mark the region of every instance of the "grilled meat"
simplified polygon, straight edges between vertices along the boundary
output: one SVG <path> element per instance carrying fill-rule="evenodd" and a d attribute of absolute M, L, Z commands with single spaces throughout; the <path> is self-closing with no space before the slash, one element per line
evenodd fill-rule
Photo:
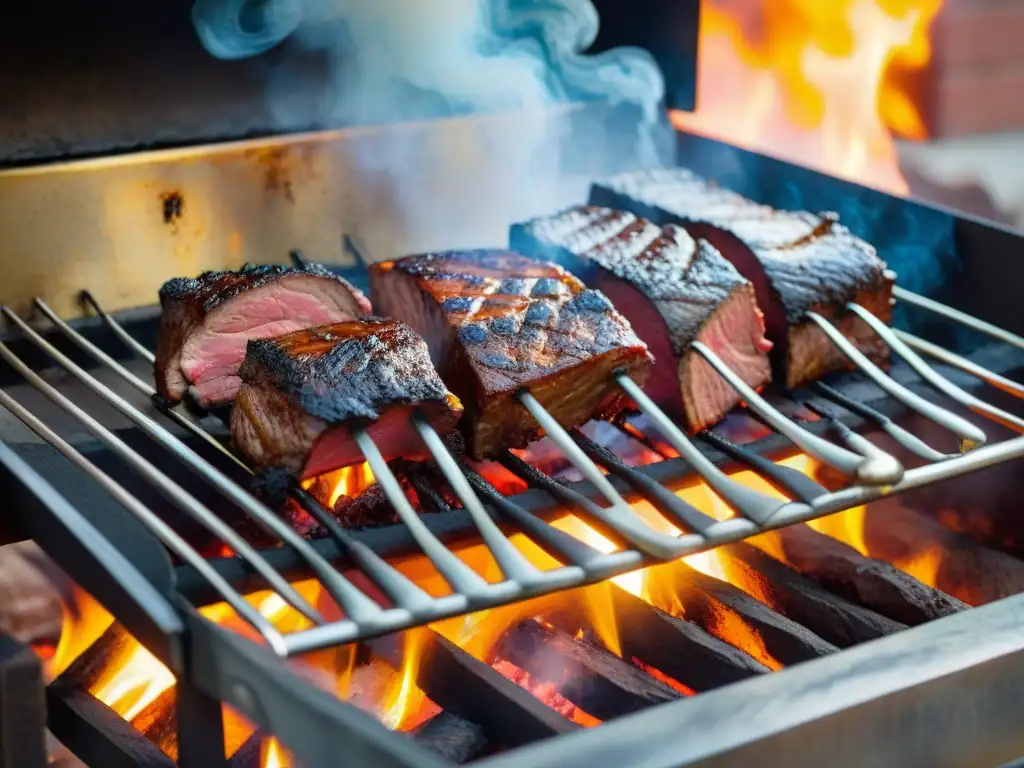
<path fill-rule="evenodd" d="M 756 304 L 753 288 L 716 249 L 704 241 L 695 241 L 683 228 L 671 225 L 662 228 L 635 215 L 605 208 L 581 206 L 554 216 L 540 218 L 512 228 L 510 245 L 514 250 L 561 263 L 609 296 L 647 343 L 657 361 L 646 389 L 651 398 L 684 414 L 690 428 L 696 432 L 720 420 L 741 398 L 714 370 L 706 360 L 691 349 L 691 342 L 700 341 L 712 349 L 755 390 L 770 382 L 769 348 L 762 314 Z"/>
<path fill-rule="evenodd" d="M 281 468 L 297 477 L 308 478 L 364 461 L 351 433 L 352 426 L 364 426 L 385 458 L 422 458 L 425 450 L 410 421 L 411 410 L 418 409 L 441 435 L 451 430 L 462 414 L 461 404 L 446 388 L 431 364 L 426 343 L 404 324 L 390 320 L 367 318 L 297 331 L 271 339 L 255 339 L 248 342 L 245 359 L 238 372 L 242 382 L 231 415 L 230 426 L 233 443 L 259 469 Z"/>
<path fill-rule="evenodd" d="M 627 209 L 661 223 L 682 224 L 693 237 L 709 240 L 755 287 L 758 302 L 765 314 L 768 337 L 775 345 L 776 379 L 791 389 L 830 372 L 850 367 L 850 362 L 805 315 L 810 310 L 830 319 L 869 358 L 884 365 L 890 350 L 862 320 L 847 311 L 846 304 L 855 301 L 887 323 L 891 322 L 891 300 L 894 277 L 872 247 L 839 224 L 835 215 L 780 211 L 753 202 L 680 168 L 625 175 L 591 187 L 591 204 Z"/>
<path fill-rule="evenodd" d="M 593 418 L 612 418 L 630 403 L 616 384 L 611 372 L 621 368 L 642 385 L 647 379 L 652 361 L 647 349 L 604 295 L 585 286 L 561 267 L 507 252 L 487 250 L 442 253 L 409 257 L 371 267 L 371 294 L 379 303 L 379 311 L 409 323 L 427 339 L 433 361 L 450 388 L 460 397 L 467 411 L 463 424 L 469 456 L 482 460 L 503 448 L 520 448 L 543 433 L 530 414 L 512 398 L 525 388 L 565 427 L 577 426 Z"/>
<path fill-rule="evenodd" d="M 300 268 L 246 264 L 241 270 L 232 272 L 206 272 L 196 278 L 175 278 L 164 284 L 159 293 L 162 309 L 155 368 L 156 387 L 162 396 L 178 402 L 189 392 L 197 403 L 206 409 L 231 403 L 240 383 L 237 372 L 245 354 L 246 342 L 252 338 L 266 338 L 313 326 L 353 319 L 370 313 L 370 305 L 364 295 L 346 281 L 317 265 Z"/>

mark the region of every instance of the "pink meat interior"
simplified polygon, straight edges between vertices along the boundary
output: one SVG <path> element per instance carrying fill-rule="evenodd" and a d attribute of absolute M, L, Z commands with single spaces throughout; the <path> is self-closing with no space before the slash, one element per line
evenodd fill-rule
<path fill-rule="evenodd" d="M 233 400 L 240 384 L 238 373 L 249 339 L 273 337 L 314 326 L 354 319 L 350 311 L 351 303 L 339 294 L 345 288 L 329 280 L 299 277 L 287 278 L 245 293 L 219 307 L 208 315 L 202 327 L 189 337 L 182 350 L 180 366 L 191 387 L 192 394 L 201 405 L 224 403 Z"/>

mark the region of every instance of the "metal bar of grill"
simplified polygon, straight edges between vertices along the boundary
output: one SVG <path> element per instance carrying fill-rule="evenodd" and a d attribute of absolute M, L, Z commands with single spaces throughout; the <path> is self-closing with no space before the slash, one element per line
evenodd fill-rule
<path fill-rule="evenodd" d="M 775 528 L 809 520 L 876 499 L 1024 456 L 1024 436 L 953 455 L 933 453 L 928 465 L 904 472 L 898 462 L 855 433 L 845 434 L 842 448 L 804 430 L 743 384 L 709 348 L 696 348 L 740 392 L 755 412 L 807 453 L 865 482 L 833 493 L 818 493 L 816 487 L 762 466 L 760 471 L 788 494 L 787 501 L 759 493 L 735 482 L 711 462 L 679 427 L 625 375 L 616 379 L 671 445 L 738 514 L 724 521 L 710 518 L 641 472 L 627 466 L 578 433 L 564 431 L 529 393 L 520 393 L 519 402 L 534 416 L 566 458 L 591 482 L 606 506 L 585 498 L 509 455 L 508 467 L 586 516 L 621 549 L 602 554 L 501 496 L 488 482 L 450 455 L 437 434 L 415 415 L 413 424 L 500 568 L 503 579 L 491 584 L 467 566 L 424 525 L 368 433 L 355 429 L 354 435 L 382 490 L 419 546 L 453 589 L 450 595 L 431 597 L 370 549 L 354 540 L 308 493 L 296 488 L 292 495 L 321 524 L 364 574 L 384 591 L 393 605 L 384 609 L 342 575 L 268 508 L 143 412 L 59 352 L 20 317 L 4 307 L 4 315 L 31 341 L 102 400 L 113 406 L 277 538 L 292 546 L 342 609 L 346 617 L 330 622 L 291 591 L 285 579 L 262 563 L 259 555 L 203 513 L 199 520 L 234 548 L 272 587 L 310 620 L 311 627 L 278 637 L 263 632 L 272 651 L 287 656 L 378 635 L 444 618 L 601 580 L 646 565 L 703 551 Z M 56 402 L 128 461 L 144 468 L 143 476 L 180 502 L 189 495 L 127 446 L 115 442 L 86 413 L 51 388 L 8 349 L 0 345 L 0 354 L 34 386 Z M 149 399 L 155 390 L 36 300 L 37 308 L 72 342 Z M 546 572 L 527 562 L 494 521 L 507 520 L 564 564 Z M 659 509 L 677 531 L 659 530 L 637 516 L 604 474 L 602 466 Z M 987 436 L 968 422 L 936 406 L 915 410 L 964 438 L 968 448 L 983 443 Z M 198 424 L 173 409 L 159 408 L 160 413 L 214 445 L 234 463 L 240 461 Z M 92 299 L 90 303 L 113 333 L 146 360 L 152 356 Z M 15 407 L 12 412 L 47 439 L 49 432 L 35 415 Z M 119 491 L 114 494 L 136 516 L 147 518 L 136 502 Z M 162 541 L 189 562 L 194 557 L 161 531 Z M 213 585 L 230 604 L 238 598 L 229 585 Z M 81 467 L 81 460 L 57 441 L 47 440 Z M 998 409 L 975 408 L 991 420 L 1000 421 Z M 928 384 L 936 385 L 938 374 L 929 368 Z M 948 396 L 950 391 L 940 380 L 936 388 Z M 109 489 L 112 481 L 91 473 Z M 721 438 L 705 437 L 722 448 Z"/>

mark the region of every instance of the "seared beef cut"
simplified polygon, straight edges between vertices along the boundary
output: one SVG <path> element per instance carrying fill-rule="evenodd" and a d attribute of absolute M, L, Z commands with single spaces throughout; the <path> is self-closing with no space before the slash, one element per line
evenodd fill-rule
<path fill-rule="evenodd" d="M 175 278 L 164 284 L 159 293 L 162 309 L 155 368 L 156 387 L 162 396 L 178 402 L 189 391 L 198 404 L 206 409 L 231 403 L 239 386 L 237 372 L 245 353 L 247 341 L 252 338 L 266 338 L 317 325 L 354 319 L 370 313 L 370 305 L 363 294 L 343 279 L 316 265 L 300 268 L 246 264 L 241 270 L 232 272 L 206 272 L 195 278 Z"/>
<path fill-rule="evenodd" d="M 229 424 L 234 445 L 259 469 L 281 468 L 299 478 L 307 478 L 364 461 L 351 433 L 352 426 L 365 426 L 386 460 L 400 457 L 422 458 L 426 450 L 410 422 L 411 411 L 418 408 L 442 436 L 452 429 L 462 413 L 461 404 L 446 388 L 431 363 L 426 343 L 404 324 L 391 320 L 367 318 L 297 331 L 276 338 L 250 340 L 239 373 L 241 381 Z"/>
<path fill-rule="evenodd" d="M 647 380 L 652 361 L 645 346 L 603 294 L 589 289 L 561 267 L 504 251 L 484 250 L 414 256 L 371 266 L 371 294 L 379 303 L 379 312 L 407 321 L 429 341 L 431 356 L 449 387 L 461 398 L 467 411 L 463 424 L 469 455 L 480 460 L 503 448 L 521 448 L 543 433 L 531 415 L 513 399 L 518 391 L 526 389 L 565 427 L 577 426 L 593 418 L 612 418 L 630 403 L 614 381 L 613 372 L 621 368 L 641 385 Z"/>
<path fill-rule="evenodd" d="M 581 206 L 550 217 L 539 218 L 512 228 L 510 246 L 520 252 L 562 263 L 590 285 L 608 295 L 648 345 L 657 362 L 646 388 L 651 398 L 684 413 L 689 427 L 696 432 L 718 421 L 740 401 L 739 396 L 690 345 L 698 339 L 713 350 L 752 387 L 758 390 L 771 380 L 763 316 L 757 306 L 752 285 L 706 241 L 696 241 L 682 228 L 671 225 L 662 228 L 633 214 L 604 208 Z"/>
<path fill-rule="evenodd" d="M 623 175 L 592 187 L 591 204 L 627 209 L 661 223 L 682 224 L 693 237 L 708 239 L 755 287 L 759 304 L 765 313 L 768 337 L 775 345 L 776 379 L 791 389 L 835 370 L 851 367 L 848 360 L 805 315 L 810 309 L 830 319 L 869 358 L 884 365 L 888 358 L 888 348 L 865 323 L 846 309 L 847 304 L 855 301 L 887 323 L 891 322 L 893 275 L 872 247 L 839 224 L 836 215 L 781 211 L 751 201 L 731 191 L 719 187 L 682 168 Z"/>

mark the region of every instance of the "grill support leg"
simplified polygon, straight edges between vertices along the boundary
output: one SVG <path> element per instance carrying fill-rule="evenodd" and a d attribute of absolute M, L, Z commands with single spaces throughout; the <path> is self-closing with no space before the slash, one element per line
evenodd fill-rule
<path fill-rule="evenodd" d="M 176 699 L 178 730 L 178 768 L 227 768 L 228 764 L 224 754 L 224 729 L 221 703 L 198 690 L 186 680 L 180 679 L 176 686 Z"/>
<path fill-rule="evenodd" d="M 0 768 L 45 768 L 47 761 L 45 737 L 46 719 L 45 690 L 40 662 L 32 650 L 5 635 L 0 635 Z"/>

